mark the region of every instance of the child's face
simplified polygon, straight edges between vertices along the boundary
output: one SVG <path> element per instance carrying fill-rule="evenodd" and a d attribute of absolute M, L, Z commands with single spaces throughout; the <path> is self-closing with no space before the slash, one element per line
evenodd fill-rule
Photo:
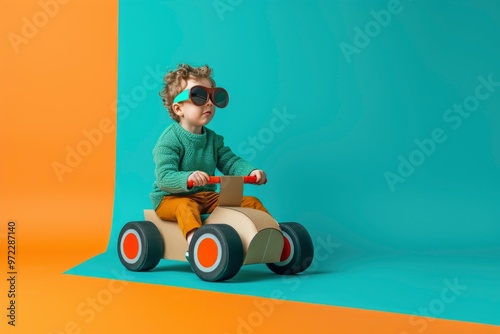
<path fill-rule="evenodd" d="M 215 107 L 209 98 L 206 103 L 198 107 L 189 100 L 174 104 L 174 110 L 180 118 L 180 125 L 184 127 L 185 129 L 194 133 L 201 133 L 202 126 L 207 125 L 211 121 L 215 114 Z M 201 79 L 195 78 L 191 78 L 187 80 L 187 86 L 182 90 L 189 89 L 194 86 L 199 85 L 206 87 L 212 87 L 211 83 L 208 79 L 202 78 Z"/>

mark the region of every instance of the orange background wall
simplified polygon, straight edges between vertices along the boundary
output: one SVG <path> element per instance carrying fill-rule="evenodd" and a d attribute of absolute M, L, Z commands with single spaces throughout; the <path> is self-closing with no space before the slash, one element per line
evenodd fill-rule
<path fill-rule="evenodd" d="M 417 333 L 417 328 L 410 325 L 408 315 L 402 315 L 282 301 L 271 301 L 259 298 L 66 275 L 62 272 L 98 253 L 104 252 L 108 241 L 113 203 L 115 156 L 115 111 L 117 71 L 117 2 L 90 0 L 3 0 L 0 4 L 0 272 L 7 277 L 7 223 L 15 220 L 17 246 L 16 327 L 7 326 L 8 286 L 5 278 L 0 279 L 0 333 L 150 333 L 165 332 L 214 333 L 278 333 L 285 332 L 296 333 L 310 331 L 316 333 Z M 430 319 L 424 333 L 500 333 L 499 327 Z M 67 154 L 73 150 L 86 153 L 80 160 Z M 58 175 L 54 170 L 55 165 L 68 168 Z M 89 132 L 93 134 L 93 143 L 88 139 Z"/>

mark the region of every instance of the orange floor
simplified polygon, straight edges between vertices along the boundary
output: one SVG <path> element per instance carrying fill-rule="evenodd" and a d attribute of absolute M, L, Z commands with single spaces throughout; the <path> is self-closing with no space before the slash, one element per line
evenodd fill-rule
<path fill-rule="evenodd" d="M 108 240 L 113 204 L 114 167 L 116 78 L 117 72 L 117 1 L 75 0 L 7 0 L 0 2 L 1 28 L 0 70 L 0 269 L 4 276 L 0 282 L 1 333 L 184 333 L 385 333 L 401 334 L 422 333 L 500 333 L 500 328 L 478 324 L 422 318 L 417 325 L 406 315 L 316 305 L 210 292 L 67 275 L 62 272 L 105 250 Z M 8 298 L 9 282 L 6 241 L 9 221 L 16 222 L 15 298 Z M 15 327 L 8 324 L 7 308 L 15 300 L 16 310 Z"/>

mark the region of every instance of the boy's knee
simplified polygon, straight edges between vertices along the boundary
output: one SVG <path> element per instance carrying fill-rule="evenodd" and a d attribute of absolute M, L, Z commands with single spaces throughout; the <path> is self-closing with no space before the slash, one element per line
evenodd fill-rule
<path fill-rule="evenodd" d="M 252 196 L 245 196 L 244 201 L 245 202 L 252 205 L 257 205 L 261 206 L 262 204 L 260 200 L 256 197 Z"/>
<path fill-rule="evenodd" d="M 192 209 L 196 209 L 197 207 L 197 205 L 195 201 L 191 199 L 186 199 L 186 200 L 181 202 L 177 205 L 176 212 L 184 212 L 187 210 Z"/>

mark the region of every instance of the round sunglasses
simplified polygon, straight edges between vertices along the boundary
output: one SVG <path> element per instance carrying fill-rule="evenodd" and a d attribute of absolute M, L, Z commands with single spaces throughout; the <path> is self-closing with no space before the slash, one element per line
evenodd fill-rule
<path fill-rule="evenodd" d="M 190 99 L 192 103 L 197 106 L 202 106 L 210 99 L 215 106 L 219 108 L 223 108 L 227 106 L 229 101 L 229 97 L 227 92 L 224 88 L 218 87 L 211 88 L 197 85 L 183 91 L 177 95 L 174 99 L 173 103 L 179 103 Z"/>

